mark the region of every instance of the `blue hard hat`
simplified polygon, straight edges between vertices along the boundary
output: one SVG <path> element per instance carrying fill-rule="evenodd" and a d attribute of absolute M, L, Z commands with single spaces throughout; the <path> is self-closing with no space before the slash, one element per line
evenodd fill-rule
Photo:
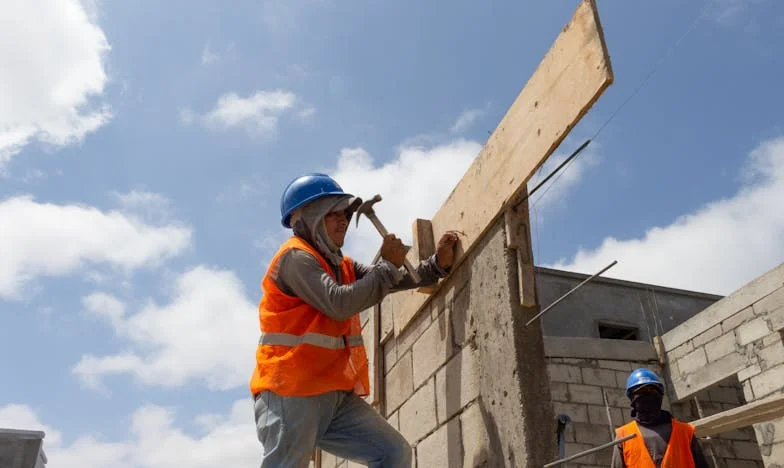
<path fill-rule="evenodd" d="M 664 392 L 664 385 L 662 381 L 653 371 L 643 368 L 633 370 L 627 379 L 626 388 L 626 396 L 631 399 L 631 393 L 634 389 L 643 385 L 654 385 L 658 387 L 663 394 Z"/>
<path fill-rule="evenodd" d="M 335 180 L 325 174 L 319 173 L 310 173 L 298 177 L 291 181 L 286 187 L 283 192 L 280 203 L 281 219 L 282 225 L 287 228 L 291 228 L 290 223 L 290 218 L 293 211 L 307 203 L 325 196 L 332 195 L 348 195 Z"/>

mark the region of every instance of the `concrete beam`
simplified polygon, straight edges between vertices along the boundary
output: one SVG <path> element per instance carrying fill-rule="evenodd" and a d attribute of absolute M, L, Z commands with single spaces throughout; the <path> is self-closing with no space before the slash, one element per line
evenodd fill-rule
<path fill-rule="evenodd" d="M 545 336 L 544 341 L 545 353 L 546 357 L 558 357 L 628 361 L 657 361 L 658 357 L 655 349 L 651 344 L 642 341 L 620 340 L 574 337 L 567 337 Z"/>
<path fill-rule="evenodd" d="M 703 311 L 662 336 L 664 347 L 667 353 L 694 337 L 729 318 L 784 285 L 784 262 L 759 277 L 748 283 L 720 301 L 707 308 Z"/>
<path fill-rule="evenodd" d="M 596 7 L 595 0 L 583 0 L 576 10 L 571 20 L 561 32 L 478 156 L 447 199 L 431 220 L 435 235 L 447 230 L 458 229 L 465 233 L 458 247 L 454 265 L 455 270 L 493 223 L 516 198 L 530 178 L 560 144 L 572 128 L 593 105 L 614 79 Z M 399 333 L 418 313 L 431 297 L 414 291 L 402 291 L 389 296 L 387 300 L 394 302 L 395 330 Z M 409 260 L 415 263 L 417 252 L 409 251 Z"/>

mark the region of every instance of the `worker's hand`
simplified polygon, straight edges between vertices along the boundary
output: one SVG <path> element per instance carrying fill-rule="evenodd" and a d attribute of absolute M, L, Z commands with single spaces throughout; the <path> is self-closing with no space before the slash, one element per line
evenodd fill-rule
<path fill-rule="evenodd" d="M 454 249 L 458 239 L 458 234 L 454 231 L 447 231 L 442 236 L 437 245 L 437 260 L 439 265 L 443 270 L 451 267 L 454 257 Z"/>
<path fill-rule="evenodd" d="M 399 268 L 403 265 L 405 257 L 407 251 L 402 241 L 393 234 L 391 233 L 384 237 L 381 249 L 381 257 L 389 261 Z"/>

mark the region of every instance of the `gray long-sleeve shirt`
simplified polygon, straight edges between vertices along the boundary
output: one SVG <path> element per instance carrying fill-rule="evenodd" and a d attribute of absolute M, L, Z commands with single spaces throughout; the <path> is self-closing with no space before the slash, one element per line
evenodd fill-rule
<path fill-rule="evenodd" d="M 647 449 L 656 467 L 660 467 L 667 449 L 670 437 L 672 433 L 672 427 L 671 420 L 663 423 L 652 426 L 645 426 L 638 424 Z M 691 451 L 695 464 L 696 468 L 710 468 L 696 437 L 693 437 L 691 443 Z M 622 444 L 618 444 L 613 448 L 612 468 L 627 468 L 623 457 Z"/>
<path fill-rule="evenodd" d="M 390 262 L 381 258 L 377 263 L 370 265 L 354 262 L 356 281 L 345 285 L 339 269 L 333 268 L 337 280 L 327 273 L 317 259 L 311 254 L 301 250 L 293 249 L 281 256 L 278 262 L 277 271 L 273 271 L 273 278 L 279 288 L 287 294 L 297 296 L 326 315 L 336 320 L 344 320 L 377 304 L 389 293 L 396 291 L 431 285 L 447 274 L 446 270 L 440 268 L 435 254 L 418 265 L 416 269 L 422 281 L 417 283 L 401 269 L 397 268 Z"/>

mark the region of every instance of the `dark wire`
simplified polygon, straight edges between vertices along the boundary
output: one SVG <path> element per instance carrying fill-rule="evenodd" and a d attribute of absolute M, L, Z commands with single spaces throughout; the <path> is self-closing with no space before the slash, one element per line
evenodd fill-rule
<path fill-rule="evenodd" d="M 604 129 L 619 113 L 627 104 L 633 98 L 641 91 L 658 69 L 661 64 L 679 47 L 681 43 L 690 33 L 706 13 L 711 5 L 716 0 L 706 0 L 704 5 L 700 13 L 681 36 L 660 58 L 653 66 L 649 72 L 642 81 L 628 97 L 619 105 L 599 128 L 590 139 L 589 139 L 582 145 L 554 170 L 525 197 L 520 202 L 524 201 L 527 199 L 548 180 L 566 165 L 566 169 L 558 175 L 542 194 L 541 196 L 534 201 L 534 204 L 538 203 L 556 183 L 561 176 L 565 173 L 572 160 L 593 140 L 597 138 Z M 517 202 L 515 209 L 519 204 Z"/>

